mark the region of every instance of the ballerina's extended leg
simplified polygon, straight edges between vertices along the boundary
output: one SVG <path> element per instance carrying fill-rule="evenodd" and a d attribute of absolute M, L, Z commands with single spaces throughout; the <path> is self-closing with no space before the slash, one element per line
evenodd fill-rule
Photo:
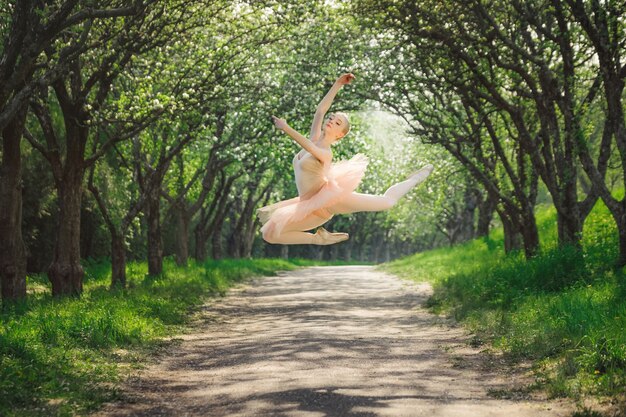
<path fill-rule="evenodd" d="M 381 211 L 389 209 L 395 205 L 399 199 L 427 178 L 433 170 L 433 166 L 429 164 L 410 175 L 408 179 L 392 186 L 382 195 L 374 195 L 358 193 L 353 193 L 344 200 L 329 208 L 329 211 L 334 214 L 345 214 L 364 211 Z"/>

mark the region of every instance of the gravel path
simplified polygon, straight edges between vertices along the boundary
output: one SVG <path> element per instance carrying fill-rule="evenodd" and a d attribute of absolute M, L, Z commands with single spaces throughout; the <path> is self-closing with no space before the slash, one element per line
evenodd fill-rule
<path fill-rule="evenodd" d="M 228 296 L 205 306 L 201 316 L 194 324 L 194 332 L 183 336 L 183 341 L 125 385 L 125 401 L 108 404 L 91 417 L 144 416 L 441 416 L 570 416 L 574 408 L 572 404 L 530 397 L 518 388 L 531 381 L 521 370 L 511 374 L 497 358 L 469 347 L 467 334 L 460 327 L 429 313 L 421 307 L 431 293 L 430 285 L 413 283 L 378 271 L 369 266 L 342 266 L 338 267 L 312 267 L 256 280 L 230 292 Z"/>

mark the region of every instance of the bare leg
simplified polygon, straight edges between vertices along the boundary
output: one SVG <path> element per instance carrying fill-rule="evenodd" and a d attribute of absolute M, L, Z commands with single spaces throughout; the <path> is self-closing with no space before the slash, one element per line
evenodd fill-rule
<path fill-rule="evenodd" d="M 381 211 L 386 210 L 394 206 L 398 200 L 426 178 L 432 171 L 432 165 L 428 165 L 414 173 L 406 180 L 392 186 L 382 195 L 373 195 L 358 193 L 353 193 L 346 199 L 327 209 L 334 214 L 345 214 L 364 211 Z"/>
<path fill-rule="evenodd" d="M 329 215 L 312 214 L 299 222 L 288 224 L 282 232 L 278 235 L 270 232 L 263 235 L 264 240 L 270 243 L 281 244 L 309 244 L 326 245 L 340 242 L 349 238 L 347 233 L 330 233 L 321 227 L 315 234 L 304 232 L 322 225 L 328 221 L 335 214 L 344 214 L 362 211 L 380 211 L 388 209 L 395 205 L 399 199 L 417 185 L 426 179 L 433 169 L 432 165 L 428 165 L 413 174 L 406 180 L 390 187 L 383 196 L 353 193 L 341 202 L 327 209 Z"/>
<path fill-rule="evenodd" d="M 345 199 L 329 208 L 329 211 L 334 214 L 345 214 L 364 211 L 381 211 L 389 209 L 396 203 L 397 199 L 383 195 L 373 195 L 358 193 L 353 193 Z"/>
<path fill-rule="evenodd" d="M 348 235 L 344 233 L 330 233 L 322 228 L 318 229 L 317 233 L 309 233 L 304 231 L 323 225 L 332 217 L 331 213 L 327 216 L 323 216 L 316 214 L 312 214 L 297 223 L 289 223 L 282 232 L 278 235 L 271 233 L 266 233 L 262 236 L 267 242 L 275 244 L 309 244 L 326 245 L 339 242 L 348 238 Z"/>

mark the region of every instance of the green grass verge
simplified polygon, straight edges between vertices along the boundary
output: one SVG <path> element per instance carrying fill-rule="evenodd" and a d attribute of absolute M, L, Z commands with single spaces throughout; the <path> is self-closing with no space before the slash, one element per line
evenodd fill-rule
<path fill-rule="evenodd" d="M 512 359 L 531 359 L 535 361 L 538 381 L 553 396 L 569 396 L 580 399 L 587 395 L 618 396 L 626 390 L 626 272 L 614 267 L 617 254 L 617 229 L 606 207 L 599 201 L 585 224 L 582 252 L 570 247 L 560 248 L 556 247 L 556 221 L 554 208 L 542 207 L 537 214 L 542 244 L 541 254 L 527 262 L 521 253 L 504 255 L 502 230 L 495 230 L 490 239 L 478 239 L 459 246 L 421 253 L 381 265 L 384 270 L 415 280 L 433 282 L 434 292 L 428 303 L 433 312 L 451 314 L 473 331 L 475 344 L 487 342 L 506 353 Z"/>
<path fill-rule="evenodd" d="M 208 261 L 202 264 L 191 262 L 187 268 L 176 267 L 170 259 L 165 261 L 163 276 L 147 277 L 147 263 L 128 263 L 128 289 L 109 290 L 110 265 L 107 261 L 87 262 L 83 297 L 57 299 L 51 298 L 49 285 L 45 276 L 28 276 L 29 297 L 23 302 L 3 306 L 0 318 L 0 416 L 68 416 L 86 413 L 96 408 L 102 403 L 117 397 L 119 384 L 131 372 L 145 363 L 149 355 L 168 343 L 167 338 L 183 332 L 194 310 L 212 296 L 223 295 L 230 286 L 252 276 L 273 275 L 279 270 L 291 270 L 301 266 L 328 264 L 306 260 L 257 259 Z"/>

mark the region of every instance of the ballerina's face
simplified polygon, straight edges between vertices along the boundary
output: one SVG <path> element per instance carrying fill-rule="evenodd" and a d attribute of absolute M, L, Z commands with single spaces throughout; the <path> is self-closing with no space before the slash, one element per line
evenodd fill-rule
<path fill-rule="evenodd" d="M 349 129 L 349 122 L 347 118 L 342 114 L 332 113 L 325 122 L 323 129 L 325 134 L 326 135 L 338 139 L 342 138 L 346 134 Z"/>

